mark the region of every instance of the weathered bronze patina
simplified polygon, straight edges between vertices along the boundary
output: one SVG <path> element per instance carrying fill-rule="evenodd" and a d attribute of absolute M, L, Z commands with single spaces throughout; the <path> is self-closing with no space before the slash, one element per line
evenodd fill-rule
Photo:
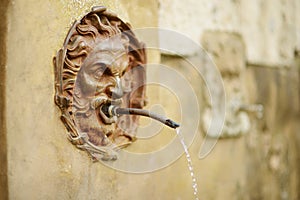
<path fill-rule="evenodd" d="M 129 108 L 142 108 L 145 104 L 145 83 L 146 71 L 145 67 L 146 59 L 144 45 L 138 41 L 131 29 L 129 24 L 125 23 L 112 13 L 108 11 L 103 7 L 95 7 L 79 21 L 75 21 L 68 33 L 63 46 L 54 58 L 55 76 L 55 102 L 62 111 L 61 119 L 68 130 L 68 135 L 71 142 L 79 148 L 87 151 L 95 159 L 111 160 L 116 159 L 116 155 L 115 150 L 126 146 L 135 140 L 135 135 L 138 124 L 138 116 L 133 116 L 125 115 L 118 117 L 109 117 L 104 114 L 101 108 L 104 105 L 114 105 Z"/>

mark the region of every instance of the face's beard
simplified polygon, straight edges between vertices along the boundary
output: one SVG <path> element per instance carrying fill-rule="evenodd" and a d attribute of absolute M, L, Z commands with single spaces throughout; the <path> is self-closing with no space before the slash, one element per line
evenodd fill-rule
<path fill-rule="evenodd" d="M 116 127 L 116 123 L 117 119 L 116 118 L 110 118 L 105 115 L 102 111 L 102 106 L 107 104 L 112 105 L 120 105 L 123 101 L 120 99 L 113 100 L 106 95 L 105 90 L 95 92 L 96 95 L 85 95 L 81 92 L 79 87 L 73 95 L 73 111 L 75 118 L 75 122 L 78 126 L 80 130 L 78 130 L 82 133 L 84 132 L 88 134 L 90 142 L 96 145 L 104 146 L 109 143 L 109 139 L 107 137 L 115 131 Z"/>

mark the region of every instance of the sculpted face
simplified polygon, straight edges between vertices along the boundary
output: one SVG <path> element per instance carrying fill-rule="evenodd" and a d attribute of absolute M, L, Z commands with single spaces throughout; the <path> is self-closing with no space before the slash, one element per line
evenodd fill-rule
<path fill-rule="evenodd" d="M 105 114 L 101 112 L 101 107 L 105 104 L 122 105 L 122 107 L 141 108 L 146 104 L 145 88 L 146 68 L 146 54 L 144 44 L 137 39 L 129 24 L 124 22 L 113 13 L 101 6 L 97 6 L 79 20 L 76 20 L 70 28 L 67 35 L 62 48 L 57 53 L 53 60 L 55 76 L 55 102 L 61 111 L 61 119 L 67 130 L 67 134 L 70 141 L 79 148 L 88 152 L 95 160 L 112 160 L 116 159 L 115 150 L 125 147 L 134 141 L 138 124 L 138 116 L 131 116 L 123 115 L 116 118 L 108 118 Z"/>
<path fill-rule="evenodd" d="M 105 145 L 108 141 L 106 139 L 107 135 L 111 134 L 115 128 L 116 118 L 109 118 L 101 111 L 101 107 L 105 104 L 112 104 L 119 105 L 122 103 L 123 91 L 121 82 L 121 78 L 125 72 L 128 66 L 128 57 L 126 49 L 123 42 L 120 38 L 114 38 L 100 42 L 88 56 L 83 63 L 78 73 L 75 85 L 74 106 L 75 107 L 74 112 L 79 126 L 82 132 L 87 132 L 90 140 L 97 145 Z"/>

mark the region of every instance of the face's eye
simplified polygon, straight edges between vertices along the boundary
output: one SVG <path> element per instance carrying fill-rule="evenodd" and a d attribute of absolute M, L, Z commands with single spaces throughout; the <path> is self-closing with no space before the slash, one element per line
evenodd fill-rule
<path fill-rule="evenodd" d="M 127 72 L 126 71 L 127 70 L 122 71 L 121 77 L 122 76 L 125 76 L 123 75 Z"/>
<path fill-rule="evenodd" d="M 108 70 L 108 68 L 105 63 L 99 63 L 95 65 L 91 68 L 91 72 L 92 76 L 96 79 L 100 79 L 105 73 L 106 75 L 106 71 Z"/>

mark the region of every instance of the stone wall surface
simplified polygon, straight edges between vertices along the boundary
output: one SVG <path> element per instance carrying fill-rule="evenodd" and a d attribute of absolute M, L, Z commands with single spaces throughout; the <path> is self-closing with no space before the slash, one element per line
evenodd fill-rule
<path fill-rule="evenodd" d="M 199 150 L 206 134 L 201 120 L 189 150 L 198 184 L 198 195 L 200 199 L 215 200 L 222 199 L 267 199 L 300 199 L 300 129 L 299 125 L 300 93 L 300 3 L 296 0 L 260 0 L 248 1 L 242 0 L 208 1 L 188 0 L 184 1 L 174 0 L 110 0 L 106 1 L 86 0 L 43 0 L 13 0 L 1 5 L 1 29 L 8 31 L 1 33 L 1 45 L 0 104 L 0 157 L 0 199 L 12 199 L 16 200 L 31 199 L 119 199 L 194 199 L 191 178 L 186 159 L 182 156 L 171 164 L 155 172 L 138 174 L 122 172 L 110 168 L 100 163 L 94 163 L 87 153 L 79 150 L 69 143 L 66 136 L 66 129 L 59 119 L 60 111 L 54 103 L 54 71 L 51 59 L 62 46 L 64 39 L 73 21 L 82 17 L 95 5 L 103 5 L 136 28 L 157 27 L 166 28 L 183 33 L 205 48 L 216 64 L 224 80 L 228 110 L 230 100 L 235 99 L 235 95 L 241 96 L 242 103 L 249 105 L 260 104 L 264 108 L 262 117 L 258 117 L 256 112 L 245 111 L 242 118 L 249 128 L 245 131 L 236 135 L 225 134 L 217 143 L 212 152 L 203 159 L 199 159 Z M 160 63 L 179 73 L 193 89 L 198 101 L 200 118 L 205 116 L 204 110 L 209 103 L 205 81 L 205 74 L 199 75 L 187 60 L 188 57 L 201 66 L 204 62 L 187 46 L 170 45 L 170 49 L 179 50 L 184 56 L 169 55 L 152 49 L 147 53 L 149 63 Z M 180 102 L 189 102 L 192 98 L 185 87 L 179 84 L 179 80 L 173 80 L 175 92 L 154 84 L 147 87 L 148 104 L 147 109 L 156 109 L 176 120 L 181 121 Z M 162 128 L 160 133 L 149 139 L 140 139 L 126 149 L 130 152 L 149 152 L 158 150 L 177 138 L 170 128 Z M 154 67 L 148 70 L 148 78 L 159 82 L 167 78 L 159 70 Z M 138 35 L 140 39 L 157 45 L 161 39 L 158 34 L 150 38 L 145 35 Z M 141 131 L 137 132 L 142 136 L 147 133 L 144 128 L 151 122 L 141 118 Z M 186 110 L 191 113 L 197 112 L 196 108 L 190 107 Z M 144 161 L 138 161 L 127 165 L 138 166 Z M 176 99 L 177 92 L 183 95 L 183 99 Z M 236 116 L 227 114 L 226 119 L 231 120 Z M 162 160 L 157 160 L 153 165 L 157 165 Z M 185 121 L 194 121 L 188 117 Z"/>
<path fill-rule="evenodd" d="M 177 165 L 166 171 L 157 173 L 140 175 L 129 174 L 116 171 L 99 163 L 93 163 L 92 159 L 84 152 L 77 149 L 68 142 L 66 135 L 66 130 L 59 118 L 60 112 L 54 102 L 54 74 L 52 60 L 58 49 L 62 47 L 64 39 L 68 30 L 75 19 L 79 19 L 95 5 L 103 5 L 118 14 L 120 18 L 131 23 L 134 28 L 146 26 L 157 26 L 157 1 L 140 1 L 136 0 L 128 1 L 39 1 L 32 0 L 28 1 L 16 1 L 10 1 L 7 11 L 8 21 L 7 39 L 6 86 L 6 99 L 7 107 L 6 112 L 7 126 L 6 133 L 7 137 L 8 177 L 8 187 L 9 199 L 142 199 L 166 199 L 170 194 L 167 190 L 171 187 L 176 187 L 175 180 L 169 187 L 165 180 L 172 176 L 174 170 L 181 170 L 181 166 Z M 182 195 L 182 198 L 189 198 L 190 192 L 185 192 L 191 187 L 183 187 L 171 196 L 175 197 Z M 149 55 L 149 61 L 160 59 L 155 52 Z M 6 199 L 5 196 L 0 195 L 1 199 Z M 191 182 L 187 178 L 186 183 Z M 178 183 L 183 184 L 179 179 Z"/>
<path fill-rule="evenodd" d="M 299 14 L 299 1 L 239 1 L 176 1 L 160 0 L 160 27 L 168 28 L 182 33 L 196 41 L 204 48 L 214 61 L 222 75 L 226 96 L 226 111 L 225 124 L 223 130 L 223 139 L 219 140 L 213 152 L 203 160 L 203 168 L 208 167 L 205 175 L 201 174 L 202 192 L 201 196 L 205 199 L 299 199 L 299 194 L 299 107 L 299 47 L 300 43 Z M 210 106 L 210 98 L 207 94 L 207 85 L 201 82 L 193 86 L 198 89 L 200 98 L 201 116 L 205 119 L 207 115 L 206 108 Z M 175 67 L 180 65 L 188 71 L 191 65 L 181 63 L 181 58 L 174 58 L 167 54 L 163 56 L 162 61 Z M 242 116 L 232 113 L 232 103 L 235 98 L 249 108 Z M 186 57 L 193 56 L 192 50 L 184 49 Z M 179 51 L 180 46 L 168 45 L 175 51 Z M 243 123 L 248 126 L 250 125 L 250 129 L 241 128 Z M 201 134 L 205 135 L 205 128 L 200 130 Z M 261 107 L 256 106 L 263 106 L 263 112 L 257 112 Z M 203 74 L 203 79 L 205 80 L 209 74 Z M 246 131 L 242 135 L 238 128 Z M 199 65 L 205 65 L 199 59 Z M 205 125 L 204 119 L 201 126 Z M 221 162 L 215 165 L 215 161 Z"/>
<path fill-rule="evenodd" d="M 265 109 L 263 118 L 252 125 L 256 128 L 246 136 L 247 140 L 247 173 L 246 177 L 248 186 L 247 188 L 249 199 L 299 199 L 299 68 L 286 69 L 282 70 L 275 70 L 271 68 L 253 67 L 249 66 L 247 70 L 247 77 L 245 81 L 252 84 L 248 84 L 250 101 L 261 102 Z"/>
<path fill-rule="evenodd" d="M 197 42 L 205 30 L 226 31 L 240 33 L 245 41 L 246 47 L 247 60 L 251 62 L 260 62 L 274 64 L 280 64 L 288 62 L 293 57 L 295 48 L 299 50 L 300 41 L 299 20 L 299 11 L 300 3 L 296 0 L 256 0 L 252 1 L 240 0 L 229 0 L 221 1 L 217 0 L 209 1 L 200 0 L 200 1 L 189 0 L 185 1 L 174 0 L 160 0 L 160 14 L 159 23 L 161 27 L 168 28 L 183 33 Z"/>

